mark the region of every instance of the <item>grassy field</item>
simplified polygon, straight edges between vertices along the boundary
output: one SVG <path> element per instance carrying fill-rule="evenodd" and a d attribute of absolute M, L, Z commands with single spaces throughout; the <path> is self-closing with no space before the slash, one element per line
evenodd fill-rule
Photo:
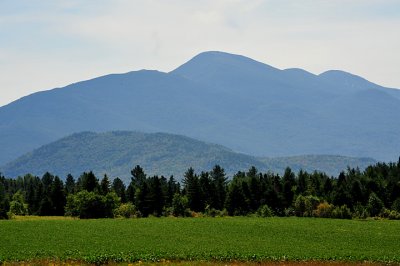
<path fill-rule="evenodd" d="M 264 218 L 237 217 L 233 218 L 164 218 L 77 220 L 67 219 L 29 219 L 0 221 L 0 261 L 7 262 L 39 260 L 67 261 L 74 260 L 90 263 L 121 262 L 154 261 L 161 260 L 184 261 L 295 261 L 301 260 L 348 261 L 371 261 L 400 263 L 400 222 L 384 220 L 376 221 L 337 220 L 331 219 L 296 218 Z"/>

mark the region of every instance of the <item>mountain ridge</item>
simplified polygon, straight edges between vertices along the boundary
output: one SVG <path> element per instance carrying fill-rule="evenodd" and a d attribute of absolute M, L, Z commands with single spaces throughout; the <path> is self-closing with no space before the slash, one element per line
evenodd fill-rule
<path fill-rule="evenodd" d="M 298 70 L 281 70 L 246 57 L 219 52 L 205 53 L 200 56 L 201 64 L 191 60 L 168 73 L 151 70 L 132 71 L 122 74 L 112 74 L 71 84 L 67 86 L 30 95 L 0 108 L 0 145 L 3 151 L 0 155 L 0 166 L 35 148 L 75 132 L 90 131 L 137 130 L 147 132 L 162 132 L 178 134 L 213 143 L 218 143 L 237 151 L 256 156 L 288 156 L 306 154 L 338 154 L 355 157 L 368 157 L 388 161 L 396 159 L 400 150 L 400 125 L 396 122 L 396 114 L 400 113 L 400 93 L 366 81 L 359 83 L 357 76 L 350 74 L 339 75 L 339 80 L 332 81 L 325 73 L 325 78 Z M 199 67 L 203 73 L 192 69 Z M 373 93 L 381 91 L 386 95 Z M 370 88 L 373 92 L 364 92 Z M 199 65 L 189 66 L 194 63 Z"/>
<path fill-rule="evenodd" d="M 189 167 L 193 167 L 197 172 L 211 170 L 215 164 L 221 165 L 230 177 L 238 171 L 247 171 L 251 166 L 255 166 L 261 171 L 272 171 L 282 174 L 287 166 L 291 167 L 296 172 L 301 169 L 311 172 L 315 170 L 324 171 L 332 175 L 336 175 L 348 166 L 362 168 L 374 163 L 374 159 L 366 158 L 352 158 L 340 156 L 315 155 L 281 158 L 259 158 L 245 154 L 235 153 L 230 149 L 221 145 L 204 142 L 180 135 L 163 133 L 149 133 L 125 131 L 118 131 L 97 133 L 85 131 L 87 132 L 75 133 L 34 150 L 24 155 L 0 168 L 3 174 L 13 177 L 22 176 L 28 173 L 40 176 L 47 171 L 64 178 L 71 173 L 75 177 L 86 171 L 94 171 L 97 176 L 108 175 L 113 178 L 117 176 L 128 182 L 130 170 L 137 164 L 141 165 L 149 175 L 174 175 L 177 179 L 181 180 L 184 173 Z"/>

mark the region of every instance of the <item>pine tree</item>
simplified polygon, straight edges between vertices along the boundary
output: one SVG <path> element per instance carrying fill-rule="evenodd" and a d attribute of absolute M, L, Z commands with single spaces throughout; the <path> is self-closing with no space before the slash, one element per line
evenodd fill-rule
<path fill-rule="evenodd" d="M 64 186 L 62 180 L 57 176 L 55 176 L 54 181 L 52 184 L 50 191 L 50 199 L 52 211 L 51 210 L 51 215 L 59 216 L 63 216 L 64 214 L 64 207 L 66 203 L 66 196 L 64 192 Z"/>
<path fill-rule="evenodd" d="M 171 206 L 172 206 L 172 202 L 175 194 L 180 193 L 180 187 L 179 183 L 177 183 L 172 175 L 171 175 L 168 181 L 167 185 L 167 189 L 166 204 L 168 207 Z"/>
<path fill-rule="evenodd" d="M 232 181 L 229 185 L 225 205 L 229 215 L 242 215 L 247 214 L 247 213 L 249 209 L 248 201 L 246 198 L 245 192 L 243 190 L 243 186 L 245 183 L 243 179 L 243 177 L 235 175 L 232 180 Z"/>
<path fill-rule="evenodd" d="M 88 172 L 90 173 L 84 172 L 80 177 L 80 181 L 82 189 L 85 190 L 89 192 L 93 192 L 98 189 L 99 183 L 98 183 L 99 181 L 98 180 L 92 171 Z"/>
<path fill-rule="evenodd" d="M 131 182 L 135 185 L 133 186 L 140 187 L 146 180 L 146 175 L 143 169 L 138 165 L 137 164 L 135 168 L 131 170 L 131 176 L 132 174 Z"/>
<path fill-rule="evenodd" d="M 117 195 L 117 196 L 121 198 L 121 202 L 125 203 L 126 201 L 126 197 L 125 190 L 126 188 L 123 182 L 120 178 L 116 177 L 113 181 L 112 185 L 112 189 Z"/>
<path fill-rule="evenodd" d="M 48 172 L 47 172 L 43 175 L 42 180 L 43 189 L 41 195 L 37 195 L 40 197 L 40 201 L 39 205 L 38 214 L 42 216 L 46 216 L 53 215 L 53 206 L 51 198 L 51 190 L 54 180 L 54 176 Z"/>
<path fill-rule="evenodd" d="M 72 194 L 74 194 L 76 191 L 76 186 L 74 178 L 71 174 L 68 174 L 66 180 L 65 187 L 65 191 L 67 195 Z"/>
<path fill-rule="evenodd" d="M 7 217 L 7 212 L 5 204 L 6 194 L 6 192 L 4 184 L 4 178 L 0 172 L 0 219 L 4 219 L 9 217 Z"/>
<path fill-rule="evenodd" d="M 282 183 L 283 181 L 283 191 L 284 203 L 283 207 L 286 208 L 287 208 L 292 205 L 294 198 L 294 193 L 293 188 L 294 188 L 296 184 L 295 179 L 295 175 L 289 167 L 287 167 L 284 173 Z"/>
<path fill-rule="evenodd" d="M 183 181 L 186 194 L 188 199 L 189 207 L 192 210 L 197 212 L 203 210 L 205 206 L 201 206 L 201 196 L 200 189 L 199 180 L 198 176 L 194 173 L 194 169 L 190 167 L 185 173 L 184 175 L 184 179 Z"/>
<path fill-rule="evenodd" d="M 199 180 L 200 189 L 201 199 L 201 206 L 208 207 L 206 206 L 210 207 L 212 206 L 213 194 L 212 180 L 211 179 L 208 172 L 201 172 Z"/>
<path fill-rule="evenodd" d="M 224 169 L 218 165 L 215 165 L 211 172 L 210 171 L 210 176 L 212 181 L 213 189 L 213 198 L 212 207 L 216 209 L 221 210 L 223 209 L 227 191 L 227 178 L 225 174 Z"/>
<path fill-rule="evenodd" d="M 162 189 L 161 180 L 158 176 L 154 176 L 150 178 L 149 177 L 148 183 L 149 181 L 149 191 L 147 199 L 148 199 L 149 213 L 151 213 L 155 215 L 156 216 L 161 216 L 165 202 L 165 197 L 164 193 Z"/>
<path fill-rule="evenodd" d="M 107 195 L 110 191 L 110 181 L 106 173 L 100 183 L 100 194 L 105 195 Z"/>

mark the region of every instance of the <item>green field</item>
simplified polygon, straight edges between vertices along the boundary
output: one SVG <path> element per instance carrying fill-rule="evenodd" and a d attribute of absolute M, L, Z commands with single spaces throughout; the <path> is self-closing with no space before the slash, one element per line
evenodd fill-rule
<path fill-rule="evenodd" d="M 164 260 L 195 261 L 244 261 L 315 260 L 400 262 L 400 221 L 381 220 L 377 221 L 371 220 L 366 221 L 302 218 L 268 218 L 236 217 L 234 218 L 146 218 L 142 219 L 58 220 L 36 219 L 0 221 L 0 261 L 59 260 L 75 260 L 90 263 L 148 261 Z"/>

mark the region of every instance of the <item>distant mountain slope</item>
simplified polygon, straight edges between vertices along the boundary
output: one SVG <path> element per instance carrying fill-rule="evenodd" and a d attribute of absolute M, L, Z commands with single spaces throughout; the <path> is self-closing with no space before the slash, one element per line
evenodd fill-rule
<path fill-rule="evenodd" d="M 258 158 L 263 162 L 268 165 L 273 166 L 274 169 L 285 169 L 288 165 L 293 171 L 297 172 L 302 169 L 306 171 L 311 172 L 315 171 L 324 172 L 336 176 L 342 171 L 346 171 L 348 167 L 354 168 L 358 166 L 360 170 L 364 170 L 367 166 L 372 165 L 376 163 L 376 161 L 370 158 L 359 158 L 342 156 L 332 155 L 303 155 L 301 156 L 280 157 L 272 158 Z"/>
<path fill-rule="evenodd" d="M 290 158 L 260 159 L 248 155 L 236 153 L 225 147 L 218 145 L 206 143 L 183 136 L 161 133 L 145 133 L 122 131 L 117 132 L 99 133 L 86 132 L 75 134 L 39 148 L 2 167 L 2 171 L 8 176 L 14 177 L 28 173 L 32 173 L 41 176 L 47 170 L 64 178 L 69 172 L 78 177 L 83 171 L 92 170 L 100 176 L 106 173 L 113 177 L 119 176 L 128 182 L 131 169 L 139 163 L 149 174 L 172 175 L 180 179 L 189 167 L 193 167 L 196 171 L 211 170 L 214 165 L 218 164 L 225 168 L 226 172 L 230 175 L 240 170 L 245 171 L 254 166 L 263 171 L 271 170 L 282 173 L 287 166 L 291 166 L 296 172 L 301 168 L 310 171 L 317 170 L 326 170 L 330 173 L 335 174 L 342 170 L 346 169 L 347 165 L 364 167 L 375 162 L 370 159 L 347 158 L 336 156 L 313 156 Z"/>
<path fill-rule="evenodd" d="M 400 93 L 396 90 L 382 87 L 357 76 L 341 71 L 330 71 L 317 75 L 298 69 L 281 70 L 245 57 L 221 52 L 206 52 L 198 55 L 170 73 L 146 70 L 105 76 L 48 91 L 32 94 L 0 108 L 0 166 L 35 148 L 75 132 L 90 131 L 134 130 L 148 132 L 164 132 L 183 135 L 209 142 L 221 144 L 237 151 L 257 156 L 287 156 L 307 154 L 336 154 L 355 157 L 367 157 L 390 161 L 398 158 L 400 151 L 400 125 L 397 121 L 400 110 Z"/>
<path fill-rule="evenodd" d="M 225 166 L 227 171 L 246 170 L 252 165 L 264 168 L 264 164 L 253 157 L 235 153 L 221 145 L 210 144 L 178 135 L 159 133 L 148 134 L 136 132 L 118 131 L 120 132 L 98 133 L 86 132 L 75 134 L 39 148 L 2 167 L 4 174 L 11 176 L 16 176 L 31 172 L 41 176 L 46 170 L 64 177 L 71 172 L 75 177 L 85 171 L 92 170 L 98 174 L 106 173 L 114 177 L 119 176 L 127 180 L 130 175 L 130 170 L 139 163 L 149 174 L 159 174 L 181 176 L 189 167 L 193 167 L 197 170 L 209 170 L 217 163 Z"/>

